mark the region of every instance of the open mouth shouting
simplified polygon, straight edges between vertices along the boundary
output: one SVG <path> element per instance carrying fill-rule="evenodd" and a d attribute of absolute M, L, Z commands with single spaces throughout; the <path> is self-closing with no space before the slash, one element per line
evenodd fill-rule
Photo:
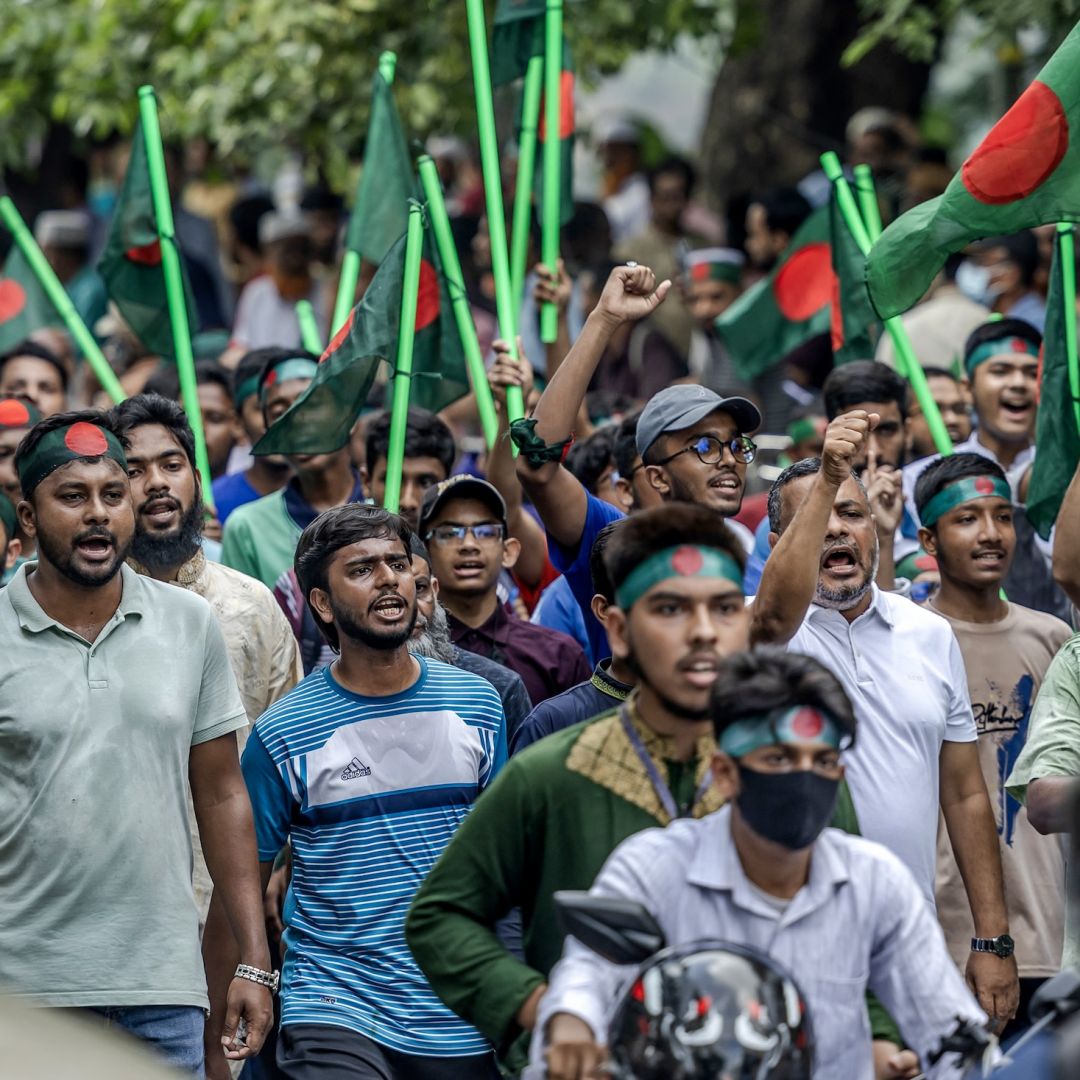
<path fill-rule="evenodd" d="M 829 577 L 838 580 L 848 581 L 859 575 L 860 569 L 856 550 L 847 545 L 830 547 L 823 555 L 820 564 L 822 572 Z"/>
<path fill-rule="evenodd" d="M 709 689 L 716 680 L 719 664 L 719 659 L 715 653 L 694 653 L 679 662 L 678 669 L 692 686 L 698 689 Z"/>
<path fill-rule="evenodd" d="M 482 578 L 486 572 L 486 563 L 480 559 L 464 559 L 453 564 L 453 572 L 456 579 L 463 580 L 476 580 Z"/>
<path fill-rule="evenodd" d="M 1005 551 L 1000 548 L 993 547 L 976 550 L 971 557 L 979 568 L 989 571 L 1000 571 L 1004 569 L 1006 557 Z"/>
<path fill-rule="evenodd" d="M 371 605 L 370 612 L 379 620 L 392 623 L 399 621 L 406 616 L 407 606 L 403 598 L 398 593 L 390 593 L 382 596 Z"/>
<path fill-rule="evenodd" d="M 1026 395 L 1017 395 L 1013 396 L 1003 396 L 1000 400 L 1000 415 L 1013 426 L 1025 428 L 1030 425 L 1034 417 L 1035 405 L 1033 399 Z"/>
<path fill-rule="evenodd" d="M 179 520 L 182 510 L 180 503 L 174 498 L 162 496 L 148 501 L 140 508 L 140 516 L 154 528 L 161 529 L 170 526 Z"/>
<path fill-rule="evenodd" d="M 116 540 L 112 533 L 105 530 L 91 530 L 76 537 L 73 546 L 74 550 L 79 554 L 84 561 L 96 565 L 103 565 L 108 563 L 114 558 L 116 551 Z"/>

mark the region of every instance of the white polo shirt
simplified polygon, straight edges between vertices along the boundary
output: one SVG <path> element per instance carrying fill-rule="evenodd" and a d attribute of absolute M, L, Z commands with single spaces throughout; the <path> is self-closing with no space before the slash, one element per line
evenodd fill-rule
<path fill-rule="evenodd" d="M 848 779 L 863 835 L 888 847 L 908 866 L 929 904 L 933 905 L 939 796 L 939 758 L 942 742 L 975 742 L 977 735 L 968 693 L 965 669 L 957 641 L 946 620 L 904 598 L 880 591 L 874 584 L 870 608 L 850 624 L 840 612 L 812 605 L 803 623 L 786 648 L 812 657 L 828 667 L 840 680 L 854 707 L 858 723 L 855 748 L 845 755 Z"/>

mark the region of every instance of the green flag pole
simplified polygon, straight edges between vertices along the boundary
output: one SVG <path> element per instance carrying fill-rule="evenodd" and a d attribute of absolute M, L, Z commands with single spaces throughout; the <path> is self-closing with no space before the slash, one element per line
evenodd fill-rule
<path fill-rule="evenodd" d="M 1078 428 L 1080 430 L 1080 362 L 1078 358 L 1076 302 L 1076 277 L 1074 224 L 1062 222 L 1057 225 L 1062 281 L 1063 313 L 1070 391 Z"/>
<path fill-rule="evenodd" d="M 168 307 L 183 406 L 194 436 L 196 464 L 202 483 L 202 497 L 205 504 L 212 508 L 212 481 L 199 403 L 186 300 L 179 251 L 176 245 L 173 218 L 162 142 L 153 87 L 145 84 L 137 90 L 149 169 L 153 210 L 159 239 Z"/>
<path fill-rule="evenodd" d="M 515 312 L 520 312 L 524 297 L 524 282 L 526 277 L 532 203 L 532 194 L 535 171 L 539 115 L 544 76 L 544 61 L 542 56 L 535 56 L 530 59 L 526 72 L 522 96 L 522 113 L 511 241 L 511 288 Z"/>
<path fill-rule="evenodd" d="M 40 249 L 10 196 L 4 194 L 0 199 L 0 219 L 11 234 L 32 272 L 56 310 L 73 340 L 85 357 L 98 381 L 114 403 L 122 402 L 127 396 L 95 339 L 79 315 L 70 297 Z"/>
<path fill-rule="evenodd" d="M 882 224 L 872 171 L 869 165 L 859 164 L 854 167 L 854 185 L 862 218 L 865 224 L 871 243 L 876 242 L 882 231 Z"/>
<path fill-rule="evenodd" d="M 423 245 L 423 210 L 415 202 L 410 205 L 406 242 L 399 335 L 392 391 L 391 418 L 388 445 L 384 508 L 397 514 L 399 507 L 412 368 L 416 316 Z"/>
<path fill-rule="evenodd" d="M 422 155 L 418 162 L 418 170 L 426 201 L 428 215 L 446 281 L 456 323 L 471 381 L 486 442 L 489 449 L 494 447 L 498 431 L 498 419 L 465 289 L 462 271 L 453 238 L 436 165 L 430 156 Z"/>
<path fill-rule="evenodd" d="M 923 370 L 914 353 L 908 334 L 899 316 L 894 316 L 884 321 L 885 328 L 890 335 L 902 372 L 909 382 L 925 417 L 936 448 L 941 455 L 950 455 L 954 450 L 937 404 L 933 398 Z M 872 246 L 870 235 L 856 205 L 855 197 L 845 176 L 838 156 L 831 151 L 821 155 L 820 161 L 827 178 L 833 183 L 840 212 L 856 243 L 864 255 L 868 254 Z"/>
<path fill-rule="evenodd" d="M 319 332 L 315 313 L 310 301 L 303 299 L 296 302 L 296 312 L 299 324 L 302 344 L 304 349 L 320 356 L 324 349 Z"/>
<path fill-rule="evenodd" d="M 552 274 L 557 271 L 561 220 L 561 163 L 562 63 L 563 11 L 562 0 L 547 0 L 545 19 L 544 88 L 545 98 L 545 127 L 546 135 L 543 147 L 543 212 L 541 243 L 543 263 Z M 558 323 L 557 304 L 546 302 L 541 307 L 541 340 L 546 344 L 552 343 L 557 339 Z"/>
<path fill-rule="evenodd" d="M 332 320 L 331 336 L 344 325 L 354 305 L 362 260 L 360 254 L 347 246 L 343 254 L 338 286 Z M 395 75 L 397 56 L 393 51 L 385 51 L 379 56 L 378 71 L 388 85 L 392 85 Z M 355 214 L 360 189 L 359 181 L 352 210 Z M 365 159 L 364 168 L 368 165 Z"/>
<path fill-rule="evenodd" d="M 517 313 L 514 308 L 508 253 L 496 130 L 484 9 L 484 0 L 465 0 L 473 70 L 477 117 L 493 274 L 495 283 L 497 315 L 500 335 L 508 344 L 512 359 L 517 359 L 516 332 Z M 524 417 L 524 401 L 519 387 L 509 387 L 507 391 L 507 412 L 510 422 Z"/>

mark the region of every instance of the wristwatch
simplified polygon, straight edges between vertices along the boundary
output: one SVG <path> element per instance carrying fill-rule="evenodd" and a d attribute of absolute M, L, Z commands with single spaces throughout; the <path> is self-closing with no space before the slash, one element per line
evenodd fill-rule
<path fill-rule="evenodd" d="M 278 971 L 266 971 L 240 963 L 235 970 L 234 977 L 248 980 L 267 987 L 272 994 L 277 992 L 279 987 L 280 975 Z"/>
<path fill-rule="evenodd" d="M 982 953 L 992 953 L 1003 959 L 1013 955 L 1015 946 L 1013 938 L 1006 933 L 993 938 L 984 938 L 972 937 L 971 942 L 971 951 Z"/>

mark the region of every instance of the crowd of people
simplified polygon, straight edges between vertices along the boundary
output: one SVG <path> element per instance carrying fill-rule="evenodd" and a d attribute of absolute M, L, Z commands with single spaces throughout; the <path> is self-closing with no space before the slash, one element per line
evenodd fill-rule
<path fill-rule="evenodd" d="M 500 425 L 488 449 L 471 394 L 439 413 L 408 409 L 398 510 L 386 510 L 392 420 L 378 384 L 345 445 L 331 452 L 252 456 L 250 449 L 314 381 L 319 357 L 303 348 L 294 304 L 309 298 L 327 338 L 345 220 L 344 200 L 319 186 L 283 206 L 245 180 L 223 195 L 169 159 L 178 233 L 201 318 L 195 381 L 213 484 L 204 490 L 175 366 L 147 352 L 110 305 L 92 263 L 103 232 L 101 199 L 39 215 L 34 234 L 130 395 L 111 407 L 65 333 L 44 327 L 0 358 L 0 974 L 0 991 L 136 1036 L 167 1066 L 212 1080 L 466 1080 L 512 1076 L 586 1080 L 614 1054 L 608 1030 L 625 997 L 640 1011 L 622 1075 L 905 1079 L 961 1075 L 957 1059 L 935 1054 L 963 1023 L 994 1033 L 1005 1047 L 1028 1029 L 1031 999 L 1059 971 L 1080 966 L 1080 911 L 1068 912 L 1066 848 L 1080 758 L 1080 471 L 1046 540 L 1024 514 L 1035 446 L 1049 248 L 1042 231 L 988 238 L 953 257 L 905 323 L 955 451 L 943 457 L 885 336 L 866 358 L 835 367 L 827 333 L 744 378 L 714 322 L 782 257 L 798 227 L 829 194 L 819 175 L 746 197 L 726 221 L 706 211 L 693 166 L 673 157 L 644 170 L 638 131 L 619 124 L 604 142 L 605 197 L 576 205 L 559 265 L 530 273 L 516 353 L 498 337 L 479 175 L 463 144 L 439 139 L 437 153 Z M 678 1072 L 659 1054 L 665 1039 L 696 1053 L 721 1002 L 701 995 L 659 1007 L 666 990 L 567 933 L 562 897 L 582 892 L 643 907 L 672 949 L 713 938 L 775 967 L 794 988 L 781 1003 L 747 1005 L 728 1037 L 762 1072 Z M 887 218 L 944 188 L 950 173 L 891 113 L 874 109 L 851 122 L 848 159 L 874 168 Z M 537 313 L 549 301 L 559 310 L 558 340 L 541 344 Z M 522 390 L 527 419 L 509 423 L 510 389 Z"/>

